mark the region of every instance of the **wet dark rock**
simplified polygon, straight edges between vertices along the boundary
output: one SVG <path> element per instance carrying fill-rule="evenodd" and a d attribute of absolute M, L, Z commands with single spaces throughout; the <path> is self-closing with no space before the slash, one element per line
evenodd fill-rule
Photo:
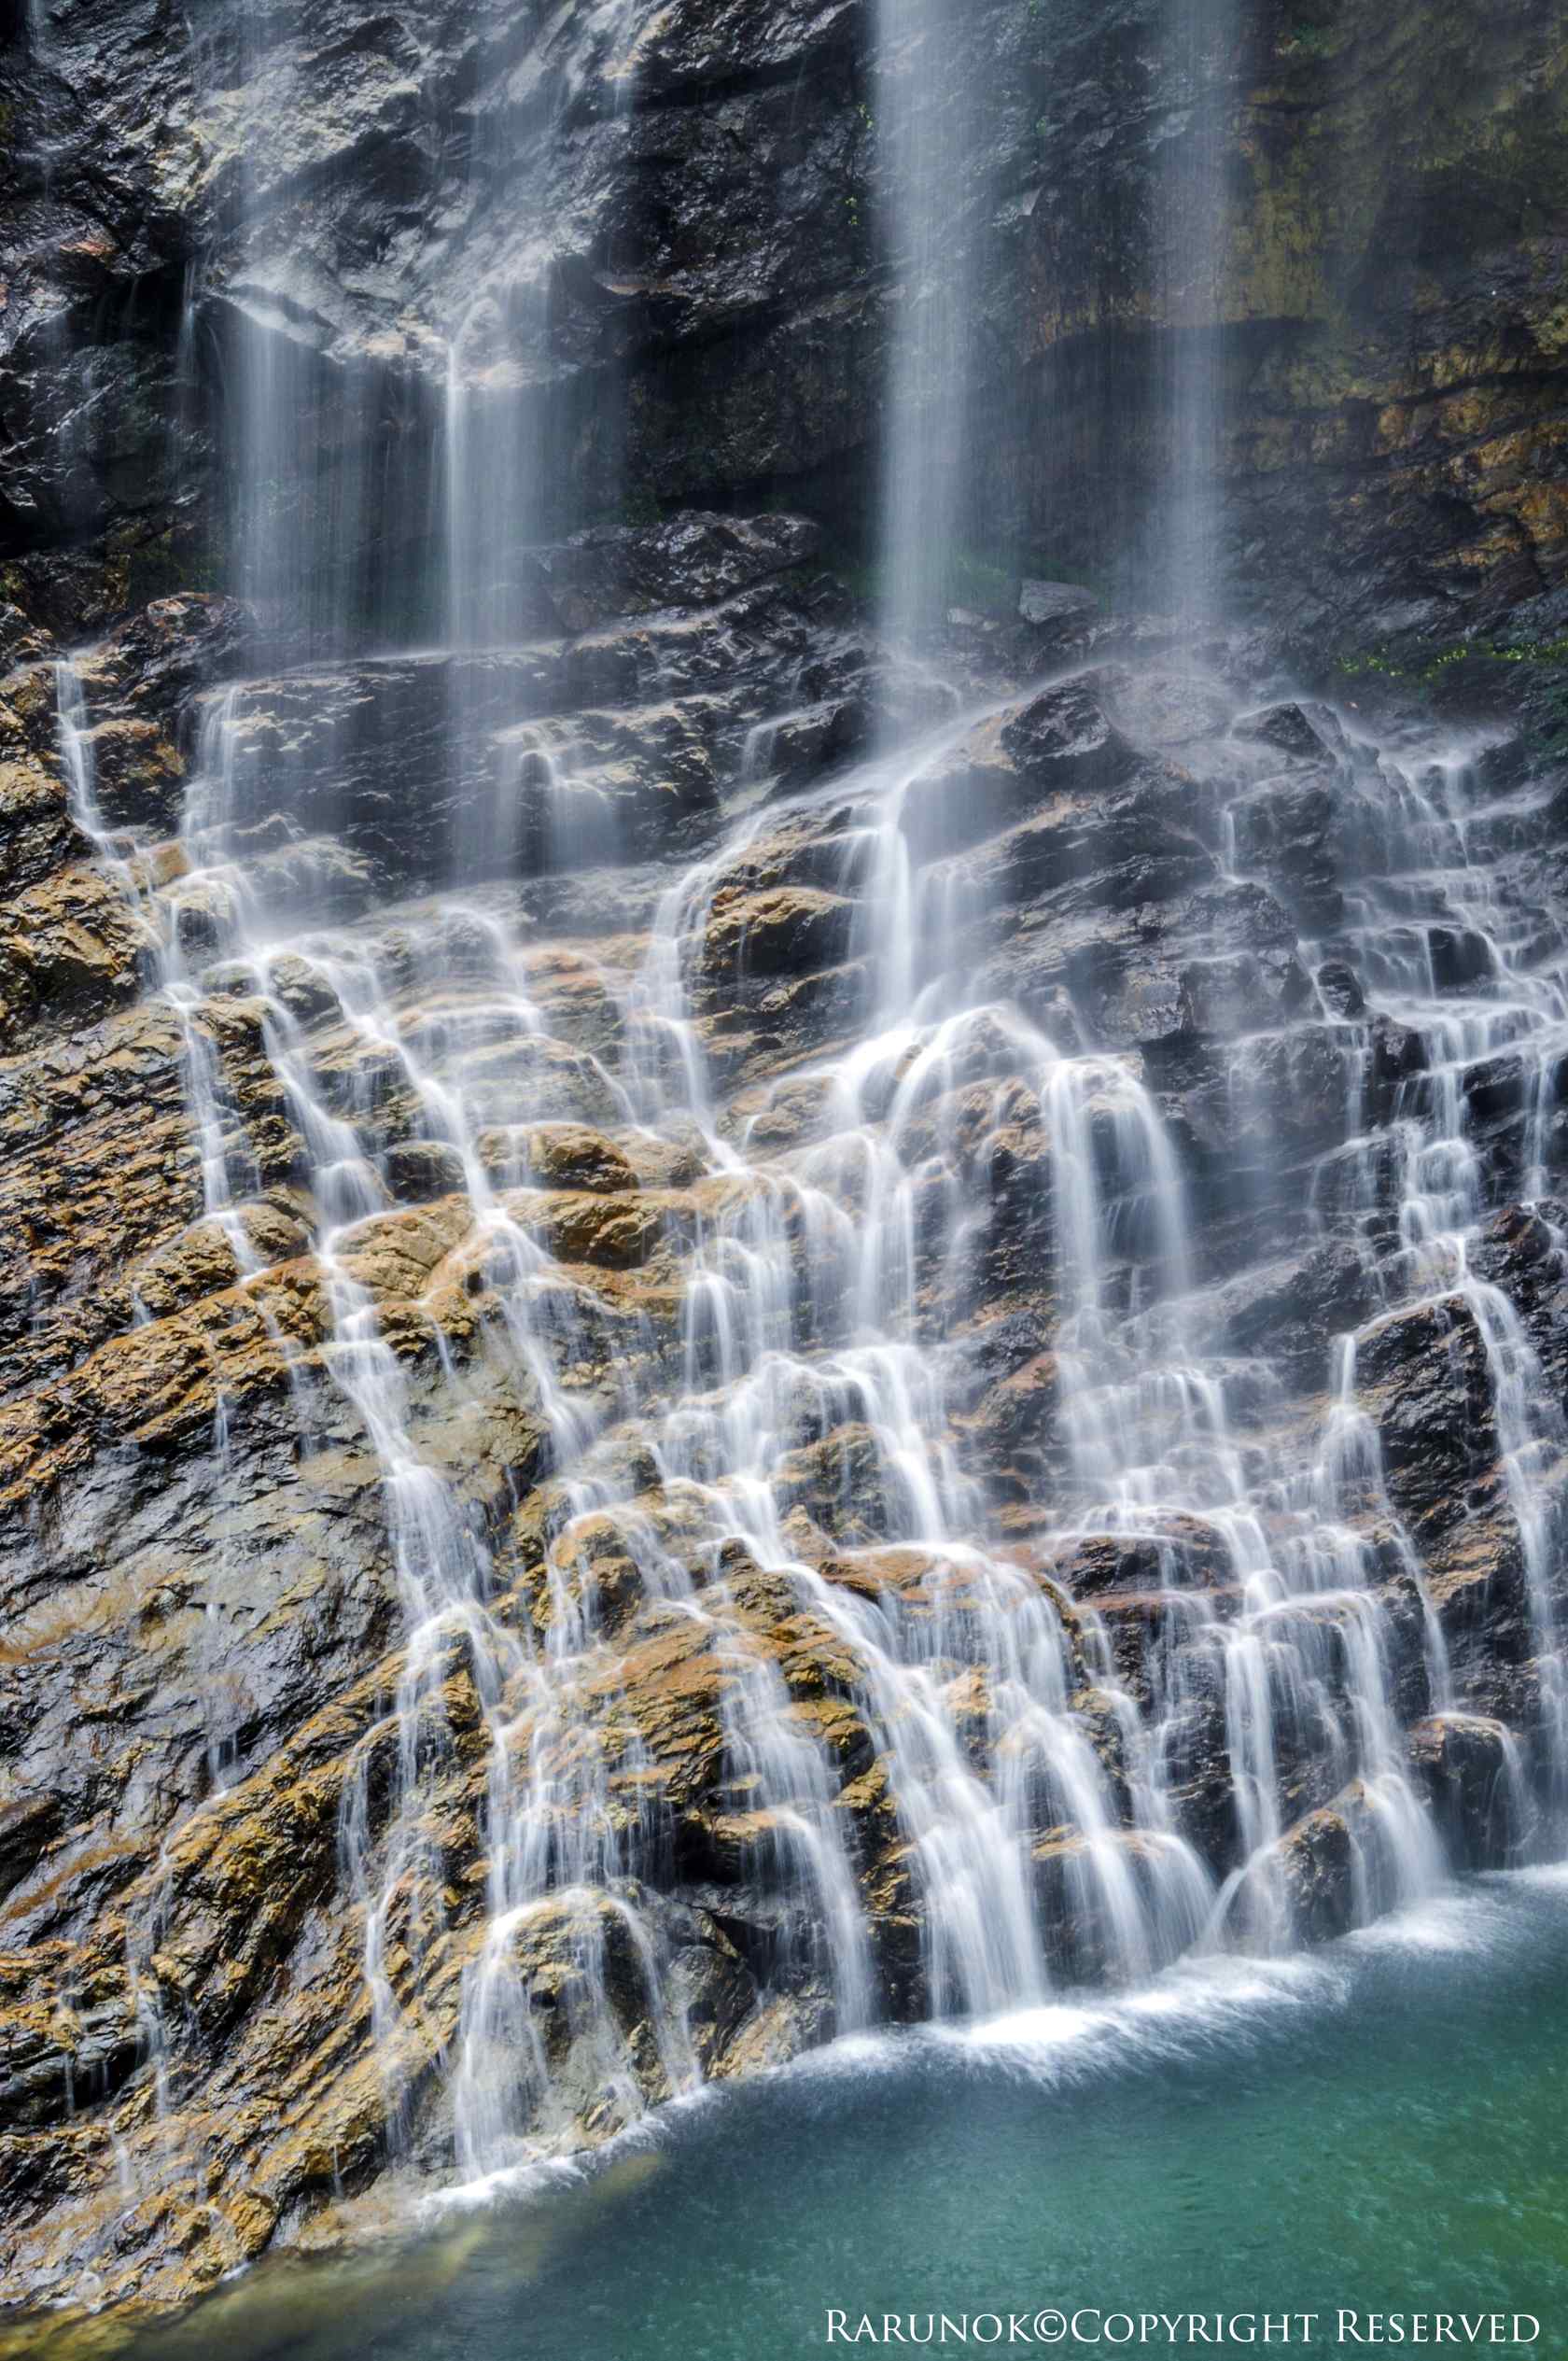
<path fill-rule="evenodd" d="M 1026 579 L 1020 586 L 1017 611 L 1024 624 L 1040 630 L 1053 630 L 1095 610 L 1100 604 L 1095 595 L 1078 584 Z"/>
<path fill-rule="evenodd" d="M 1495 1464 L 1497 1440 L 1485 1341 L 1469 1304 L 1458 1294 L 1389 1314 L 1364 1330 L 1357 1342 L 1356 1377 L 1375 1409 L 1390 1495 L 1402 1514 L 1417 1532 L 1432 1517 L 1441 1515 Z"/>
<path fill-rule="evenodd" d="M 402 1202 L 420 1202 L 452 1195 L 465 1185 L 461 1157 L 446 1144 L 410 1140 L 392 1146 L 380 1158 L 379 1168 L 390 1196 Z"/>
<path fill-rule="evenodd" d="M 1367 1114 L 1375 1119 L 1385 1119 L 1396 1110 L 1403 1089 L 1426 1067 L 1426 1051 L 1418 1033 L 1388 1017 L 1378 1016 L 1370 1027 L 1371 1056 L 1367 1092 Z"/>
<path fill-rule="evenodd" d="M 1108 1595 L 1148 1595 L 1173 1589 L 1211 1589 L 1225 1587 L 1234 1581 L 1236 1569 L 1222 1534 L 1195 1518 L 1164 1520 L 1159 1532 L 1129 1540 L 1112 1535 L 1091 1537 L 1066 1547 L 1049 1562 L 1053 1578 L 1062 1583 L 1073 1597 L 1099 1602 Z"/>
<path fill-rule="evenodd" d="M 1354 970 L 1344 962 L 1330 961 L 1317 970 L 1316 982 L 1326 1006 L 1333 1015 L 1351 1020 L 1357 1020 L 1365 1014 L 1366 1005 L 1364 991 Z"/>
<path fill-rule="evenodd" d="M 1553 1401 L 1568 1409 L 1568 1261 L 1561 1243 L 1568 1229 L 1568 1208 L 1550 1197 L 1533 1205 L 1505 1204 L 1485 1223 L 1472 1248 L 1472 1267 L 1478 1278 L 1499 1288 L 1519 1317 L 1539 1360 L 1544 1383 Z"/>
<path fill-rule="evenodd" d="M 1042 807 L 1055 810 L 1085 836 L 1110 822 L 1099 801 L 1130 767 L 1130 751 L 1112 727 L 1093 696 L 1074 682 L 1047 691 L 1023 708 L 983 722 L 943 759 L 919 770 L 905 789 L 901 821 L 917 860 L 935 860 L 982 842 Z"/>
<path fill-rule="evenodd" d="M 46 1847 L 60 1827 L 61 1812 L 58 1796 L 49 1792 L 33 1792 L 17 1796 L 0 1806 L 0 1898 L 34 1870 Z"/>
<path fill-rule="evenodd" d="M 1526 1103 L 1532 1080 L 1526 1062 L 1520 1056 L 1506 1054 L 1481 1061 L 1466 1070 L 1462 1084 L 1472 1121 L 1478 1131 L 1521 1113 Z"/>
<path fill-rule="evenodd" d="M 32 620 L 22 609 L 7 599 L 0 602 L 0 668 L 7 672 L 52 659 L 59 653 L 48 629 Z"/>
<path fill-rule="evenodd" d="M 656 609 L 710 606 L 815 557 L 820 546 L 820 528 L 807 518 L 779 514 L 752 518 L 688 513 L 661 526 L 598 527 L 539 552 L 536 560 L 561 629 L 576 635 L 616 617 Z"/>
<path fill-rule="evenodd" d="M 1299 1940 L 1321 1943 L 1347 1931 L 1353 1921 L 1356 1861 L 1356 1841 L 1350 1809 L 1324 1807 L 1307 1817 L 1280 1842 L 1275 1857 L 1259 1875 L 1279 1880 L 1293 1932 Z"/>
<path fill-rule="evenodd" d="M 1494 975 L 1493 950 L 1484 936 L 1475 930 L 1446 927 L 1430 928 L 1427 937 L 1435 981 L 1439 991 L 1462 992 L 1488 980 Z"/>
<path fill-rule="evenodd" d="M 1074 682 L 1046 692 L 1003 722 L 1000 742 L 1035 786 L 1047 794 L 1065 785 L 1099 787 L 1108 784 L 1125 766 L 1127 755 L 1100 706 L 1087 689 Z"/>
<path fill-rule="evenodd" d="M 1306 772 L 1264 782 L 1234 807 L 1237 864 L 1244 873 L 1264 878 L 1305 925 L 1316 934 L 1330 931 L 1339 923 L 1343 913 L 1342 871 L 1335 837 L 1337 804 L 1335 780 Z"/>
<path fill-rule="evenodd" d="M 1287 1369 L 1293 1382 L 1305 1387 L 1326 1377 L 1331 1342 L 1360 1328 L 1378 1304 L 1376 1278 L 1368 1258 L 1346 1241 L 1326 1241 L 1298 1259 L 1262 1265 L 1217 1287 L 1214 1300 L 1231 1344 L 1243 1353 L 1263 1356 Z"/>
<path fill-rule="evenodd" d="M 1342 732 L 1331 712 L 1321 707 L 1309 711 L 1295 702 L 1270 707 L 1240 717 L 1232 724 L 1233 736 L 1262 744 L 1292 756 L 1311 761 L 1321 760 L 1325 751 L 1342 741 Z"/>
<path fill-rule="evenodd" d="M 1469 1868 L 1484 1868 L 1506 1860 L 1527 1836 L 1530 1812 L 1516 1740 L 1505 1723 L 1475 1716 L 1444 1714 L 1416 1724 L 1410 1732 L 1411 1763 L 1426 1790 L 1455 1858 Z"/>
<path fill-rule="evenodd" d="M 57 766 L 19 748 L 20 760 L 7 756 L 0 765 L 0 849 L 4 855 L 7 877 L 14 892 L 35 886 L 53 877 L 69 863 L 88 857 L 89 847 L 70 816 L 65 784 Z"/>
<path fill-rule="evenodd" d="M 1055 919 L 1057 939 L 1070 946 L 1076 932 L 1082 948 L 1075 962 L 1070 949 L 1059 972 L 1097 965 L 1117 958 L 1120 936 L 1141 945 L 1144 957 L 1166 950 L 1136 919 L 1145 906 L 1184 904 L 1193 924 L 1183 949 L 1189 956 L 1198 938 L 1222 933 L 1247 941 L 1272 935 L 1288 942 L 1289 927 L 1258 890 L 1214 883 L 1216 864 L 1186 823 L 1171 781 L 1162 774 L 1139 772 L 1125 783 L 1080 798 L 1064 795 L 1044 805 L 986 848 L 973 871 L 978 886 L 1019 908 L 1026 926 Z M 1126 917 L 1125 930 L 1106 921 Z"/>
<path fill-rule="evenodd" d="M 218 774 L 203 781 L 203 816 L 264 880 L 269 858 L 294 908 L 316 904 L 324 916 L 376 894 L 427 890 L 455 877 L 568 872 L 601 862 L 633 862 L 698 839 L 719 812 L 719 761 L 735 757 L 748 728 L 783 701 L 807 632 L 791 608 L 705 609 L 700 625 L 621 622 L 570 639 L 545 639 L 501 653 L 400 658 L 248 680 L 231 693 L 213 693 L 203 710 L 205 755 Z M 184 802 L 189 760 L 174 761 L 162 801 L 119 796 L 127 815 L 174 823 Z M 748 525 L 723 519 L 721 539 L 746 552 Z M 779 555 L 763 521 L 757 529 L 765 559 Z"/>
<path fill-rule="evenodd" d="M 1207 1061 L 1201 1079 L 1183 1094 L 1183 1104 L 1205 1159 L 1234 1173 L 1238 1159 L 1259 1173 L 1261 1187 L 1268 1186 L 1267 1175 L 1299 1166 L 1341 1140 L 1362 1080 L 1365 1052 L 1361 1036 L 1350 1031 L 1308 1020 L 1226 1045 L 1221 1054 Z"/>
<path fill-rule="evenodd" d="M 844 897 L 802 886 L 732 899 L 716 897 L 706 938 L 706 956 L 712 968 L 768 976 L 800 975 L 836 964 L 847 951 L 852 936 L 856 906 Z"/>
<path fill-rule="evenodd" d="M 1163 1770 L 1174 1821 L 1207 1867 L 1223 1876 L 1236 1861 L 1239 1837 L 1237 1792 L 1231 1770 L 1224 1696 L 1212 1655 L 1190 1655 L 1183 1666 L 1183 1701 L 1164 1734 Z"/>

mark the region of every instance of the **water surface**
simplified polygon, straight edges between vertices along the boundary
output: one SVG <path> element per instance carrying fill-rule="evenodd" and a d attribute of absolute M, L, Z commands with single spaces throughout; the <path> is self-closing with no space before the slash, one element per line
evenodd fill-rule
<path fill-rule="evenodd" d="M 1305 1960 L 1186 1967 L 1130 1999 L 1057 2006 L 967 2032 L 848 2045 L 784 2073 L 675 2110 L 594 2171 L 447 2206 L 423 2237 L 333 2261 L 269 2264 L 133 2348 L 138 2361 L 777 2361 L 830 2350 L 828 2313 L 1124 2311 L 1319 2312 L 1315 2346 L 1335 2349 L 1337 2310 L 1528 2312 L 1541 2320 L 1543 2354 L 1568 2351 L 1568 1871 L 1492 1878 Z M 1069 2338 L 1057 2353 L 1113 2350 Z"/>

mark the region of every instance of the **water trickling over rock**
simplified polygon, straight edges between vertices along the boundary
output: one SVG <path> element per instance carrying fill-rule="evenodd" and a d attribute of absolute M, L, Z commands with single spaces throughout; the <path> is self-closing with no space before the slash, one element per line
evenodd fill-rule
<path fill-rule="evenodd" d="M 703 410 L 668 158 L 768 126 L 778 218 L 791 207 L 800 58 L 848 74 L 840 8 L 785 11 L 732 88 L 682 10 L 606 3 L 546 13 L 475 6 L 326 55 L 288 12 L 229 11 L 181 56 L 217 211 L 170 305 L 175 462 L 225 456 L 215 537 L 237 598 L 181 591 L 66 640 L 31 624 L 0 692 L 0 818 L 17 882 L 0 914 L 1 1202 L 17 1246 L 4 1295 L 7 1761 L 0 1792 L 7 2230 L 19 2291 L 98 2301 L 181 2296 L 384 2175 L 475 2178 L 601 2140 L 660 2101 L 868 2025 L 1005 2012 L 1082 1980 L 1141 1980 L 1201 1946 L 1293 1946 L 1553 1839 L 1563 1782 L 1563 931 L 1561 747 L 1547 710 L 1453 711 L 1264 634 L 1208 626 L 1230 533 L 1215 329 L 1238 232 L 1216 216 L 1232 98 L 1223 11 L 1165 10 L 1171 139 L 1164 476 L 1146 504 L 1152 618 L 1039 578 L 988 618 L 962 598 L 1000 416 L 987 308 L 1027 208 L 981 168 L 1018 96 L 987 90 L 958 15 L 932 0 L 882 0 L 854 105 L 855 304 L 882 310 L 881 442 L 861 469 L 877 595 L 847 586 L 832 481 L 743 421 L 729 478 L 793 474 L 816 499 L 595 514 L 647 455 L 661 369 Z M 329 63 L 384 175 L 374 192 L 312 108 Z M 734 326 L 771 301 L 729 284 L 702 297 Z M 624 200 L 626 171 L 667 193 L 669 219 Z"/>

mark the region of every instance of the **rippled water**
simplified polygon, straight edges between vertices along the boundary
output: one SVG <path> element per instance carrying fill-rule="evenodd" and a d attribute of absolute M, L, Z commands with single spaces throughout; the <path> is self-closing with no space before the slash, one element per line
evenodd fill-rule
<path fill-rule="evenodd" d="M 981 2029 L 842 2045 L 783 2074 L 676 2109 L 591 2171 L 446 2206 L 426 2236 L 337 2261 L 272 2264 L 134 2348 L 135 2361 L 776 2361 L 829 2349 L 827 2314 L 1072 2309 L 1319 2312 L 1315 2346 L 1335 2347 L 1337 2309 L 1531 2312 L 1542 2323 L 1541 2353 L 1568 2350 L 1568 1989 L 1560 1965 L 1568 1931 L 1568 1872 L 1490 1879 L 1303 1960 L 1188 1966 L 1127 2000 L 1055 2006 Z M 1078 2339 L 1057 2352 L 1110 2350 Z"/>

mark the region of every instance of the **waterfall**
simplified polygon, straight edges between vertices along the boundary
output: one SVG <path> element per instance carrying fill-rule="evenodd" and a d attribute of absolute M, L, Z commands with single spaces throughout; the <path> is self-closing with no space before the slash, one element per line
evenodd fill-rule
<path fill-rule="evenodd" d="M 624 2048 L 610 1991 L 631 1971 L 654 2001 L 653 2092 L 688 2088 L 697 2071 L 658 1930 L 639 1898 L 660 1842 L 656 1826 L 623 1826 L 583 1694 L 605 1648 L 579 1536 L 609 1518 L 648 1594 L 710 1625 L 735 1664 L 726 1704 L 730 1776 L 759 1815 L 782 1888 L 795 1895 L 799 1970 L 824 1977 L 840 2031 L 874 2022 L 884 2004 L 832 1777 L 721 1575 L 728 1552 L 777 1577 L 842 1640 L 910 1854 L 930 2012 L 971 2017 L 1037 2003 L 1052 1981 L 1034 1900 L 1038 1832 L 1067 1828 L 1066 1906 L 1099 1933 L 1100 1970 L 1136 1977 L 1216 1933 L 1280 1944 L 1290 1931 L 1273 1882 L 1285 1761 L 1326 1742 L 1334 1789 L 1359 1797 L 1353 1840 L 1362 1915 L 1431 1889 L 1440 1850 L 1412 1790 L 1393 1708 L 1380 1559 L 1365 1514 L 1396 1527 L 1356 1395 L 1356 1337 L 1344 1339 L 1337 1395 L 1320 1441 L 1303 1451 L 1237 1432 L 1228 1404 L 1238 1372 L 1209 1342 L 1191 1213 L 1159 1111 L 1127 1062 L 1043 1033 L 1007 1003 L 975 998 L 936 913 L 964 913 L 920 847 L 920 789 L 977 722 L 972 711 L 899 756 L 878 755 L 840 787 L 862 818 L 850 841 L 878 921 L 870 1001 L 882 1024 L 825 1068 L 819 1136 L 783 1168 L 727 1139 L 689 998 L 689 963 L 718 879 L 757 837 L 754 816 L 661 898 L 643 963 L 616 986 L 631 1021 L 602 1087 L 635 1136 L 685 1131 L 722 1184 L 686 1276 L 682 1375 L 608 1402 L 573 1394 L 554 1265 L 529 1230 L 527 1155 L 502 1188 L 483 1109 L 448 1073 L 469 1036 L 530 1043 L 540 1032 L 519 940 L 457 896 L 421 916 L 412 980 L 404 936 L 350 950 L 312 933 L 254 936 L 245 981 L 311 1162 L 332 1333 L 325 1360 L 378 1458 L 407 1635 L 396 1696 L 392 1820 L 371 1809 L 380 1737 L 367 1739 L 342 1823 L 345 1876 L 365 1915 L 365 1973 L 395 2096 L 420 2067 L 409 1982 L 447 1943 L 425 1820 L 455 1649 L 473 1672 L 488 1745 L 486 1936 L 465 1974 L 453 2086 L 459 2159 L 471 2175 L 517 2160 L 552 2115 L 550 2071 L 517 1946 L 565 1911 L 584 1990 L 577 2025 L 634 2114 L 650 2084 Z M 418 1134 L 450 1150 L 504 1317 L 502 1341 L 542 1413 L 559 1510 L 545 1565 L 554 1606 L 541 1642 L 497 1616 L 491 1551 L 422 1448 L 402 1368 L 355 1272 L 359 1241 L 391 1202 L 360 1131 L 325 1100 L 310 1039 L 283 992 L 287 967 L 413 1095 Z M 1183 1650 L 1150 1657 L 1141 1709 L 1093 1600 L 1069 1629 L 1053 1591 L 987 1533 L 988 1507 L 945 1441 L 949 1412 L 923 1328 L 923 1272 L 963 1264 L 969 1223 L 955 1113 L 980 1083 L 996 1123 L 1029 1108 L 1052 1140 L 1064 1475 L 1039 1547 L 1054 1574 L 1099 1547 L 1156 1567 L 1149 1605 L 1183 1633 Z M 1468 1159 L 1462 1099 L 1437 1087 L 1409 1119 L 1402 1225 L 1416 1294 L 1452 1289 L 1474 1310 L 1493 1369 L 1507 1468 L 1528 1555 L 1545 1545 L 1526 1343 L 1497 1292 L 1465 1277 L 1463 1243 L 1478 1202 L 1432 1206 L 1426 1189 Z M 881 1546 L 916 1553 L 921 1602 L 839 1586 L 792 1549 L 776 1476 L 805 1401 L 811 1432 L 865 1427 Z M 1222 1682 L 1241 1859 L 1221 1891 L 1180 1833 L 1167 1788 L 1197 1664 Z M 664 1495 L 688 1500 L 714 1581 L 693 1587 L 692 1541 L 674 1554 L 604 1447 L 619 1430 L 641 1436 Z M 190 876 L 218 845 L 244 697 L 216 699 L 191 810 Z M 1510 1000 L 1465 1032 L 1416 992 L 1404 1007 L 1458 1063 L 1519 1029 Z M 483 994 L 436 1024 L 418 1016 L 456 949 Z M 1405 865 L 1449 857 L 1450 815 L 1400 840 Z M 62 687 L 63 728 L 73 777 L 87 780 L 79 688 Z M 1115 1789 L 1083 1719 L 1092 1693 L 1119 1732 Z M 958 1666 L 986 1706 L 979 1750 L 954 1721 Z M 228 1219 L 223 1156 L 209 1150 L 209 1212 Z M 1440 1639 L 1427 1668 L 1433 1708 L 1446 1700 Z M 1198 1581 L 1195 1550 L 1219 1552 L 1217 1588 Z M 216 1124 L 192 1065 L 192 1105 L 208 1137 Z M 1372 972 L 1388 937 L 1369 921 L 1362 958 Z M 1401 1560 L 1435 1629 L 1413 1548 Z M 1129 1248 L 1146 1286 L 1125 1296 Z"/>
<path fill-rule="evenodd" d="M 209 303 L 231 318 L 231 578 L 274 668 L 203 693 L 175 843 L 105 817 L 91 653 L 57 666 L 57 750 L 75 830 L 144 927 L 146 990 L 175 1021 L 204 1234 L 223 1247 L 223 1293 L 284 1366 L 269 1412 L 296 1458 L 363 1469 L 393 1637 L 360 1686 L 331 1820 L 387 2148 L 479 2180 L 607 2136 L 732 2065 L 721 2038 L 749 2019 L 741 2064 L 896 2020 L 995 2018 L 1090 1980 L 1138 1985 L 1200 1948 L 1281 1949 L 1431 1893 L 1452 1868 L 1409 1735 L 1467 1719 L 1448 1598 L 1379 1423 L 1413 1322 L 1462 1357 L 1501 1472 L 1476 1511 L 1507 1532 L 1539 1726 L 1505 1740 L 1500 1849 L 1519 1856 L 1568 1787 L 1568 1686 L 1556 1595 L 1568 1433 L 1483 1231 L 1509 1190 L 1564 1268 L 1549 1183 L 1568 986 L 1543 886 L 1496 878 L 1529 829 L 1476 737 L 1291 706 L 1283 745 L 1224 679 L 1148 676 L 1136 632 L 1106 661 L 1014 646 L 931 683 L 969 513 L 985 241 L 962 0 L 878 0 L 872 91 L 885 262 L 876 644 L 781 561 L 707 591 L 576 617 L 568 561 L 622 550 L 619 379 L 556 348 L 561 253 L 538 155 L 567 137 L 631 144 L 653 5 L 609 0 L 484 24 L 457 123 L 420 126 L 454 232 L 396 370 L 315 308 L 307 268 L 262 252 L 243 92 L 287 82 L 273 11 L 237 5 L 203 56 L 230 134 L 239 259 L 187 288 L 183 351 Z M 1165 305 L 1172 446 L 1163 605 L 1192 625 L 1216 607 L 1232 7 L 1175 5 Z M 1307 1236 L 1343 1246 L 1353 1282 L 1300 1382 L 1237 1314 L 1230 1283 Z M 126 1933 L 124 1975 L 161 2142 L 187 2070 L 155 1972 L 180 1900 L 171 1870 Z M 1334 892 L 1287 917 L 1270 854 L 1302 779 L 1322 802 Z M 918 649 L 931 692 L 917 724 L 874 719 L 794 770 L 791 732 L 875 696 Z M 1181 899 L 1192 956 L 1141 1033 L 1112 1008 L 1156 927 Z M 232 1804 L 239 1741 L 220 1694 L 205 1700 L 203 1812 Z M 1336 1118 L 1290 1162 L 1293 1061 L 1311 1056 Z M 219 1373 L 207 1463 L 225 1498 L 246 1440 Z M 1489 1094 L 1522 1113 L 1517 1172 L 1482 1137 Z M 1139 737 L 1139 698 L 1203 717 L 1187 735 Z M 1008 1465 L 975 1442 L 983 1407 L 1008 1390 Z M 1203 1062 L 1221 1146 L 1198 1139 L 1185 1071 Z M 203 1668 L 245 1645 L 206 1601 Z M 239 1107 L 225 1046 L 243 1030 L 258 1080 Z M 1230 908 L 1251 913 L 1241 953 L 1214 947 Z M 128 2195 L 155 2180 L 162 2144 L 126 2167 Z M 411 547 L 427 569 L 405 599 L 392 581 Z M 703 1773 L 672 1773 L 671 1722 Z"/>

